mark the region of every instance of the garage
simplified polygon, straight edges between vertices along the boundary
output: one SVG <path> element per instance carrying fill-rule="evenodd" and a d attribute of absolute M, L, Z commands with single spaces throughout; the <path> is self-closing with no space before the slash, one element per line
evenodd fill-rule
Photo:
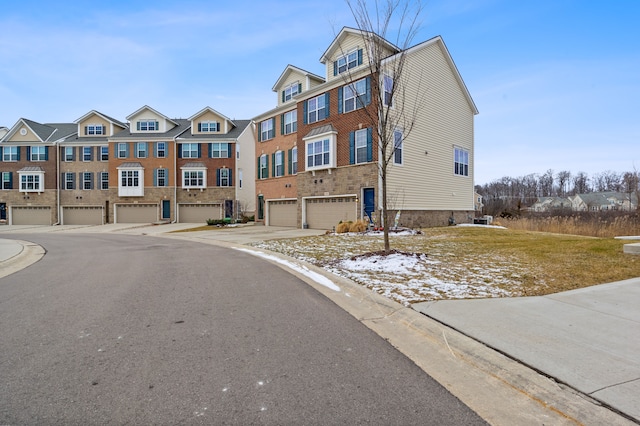
<path fill-rule="evenodd" d="M 213 204 L 180 204 L 178 207 L 178 219 L 180 223 L 205 223 L 209 219 L 217 220 L 222 219 L 222 205 L 218 203 Z"/>
<path fill-rule="evenodd" d="M 271 200 L 267 202 L 268 210 L 267 217 L 268 221 L 267 225 L 273 226 L 292 227 L 297 227 L 297 200 Z"/>
<path fill-rule="evenodd" d="M 354 221 L 357 219 L 357 205 L 355 196 L 345 196 L 343 197 L 317 198 L 310 198 L 305 201 L 306 209 L 306 225 L 311 229 L 323 229 L 330 230 L 337 226 L 339 222 Z"/>
<path fill-rule="evenodd" d="M 51 225 L 51 208 L 47 206 L 13 206 L 11 212 L 11 220 L 13 225 Z"/>
<path fill-rule="evenodd" d="M 62 224 L 67 225 L 99 225 L 103 224 L 103 208 L 95 206 L 63 206 Z"/>
<path fill-rule="evenodd" d="M 115 223 L 152 223 L 158 221 L 158 204 L 120 204 L 116 205 L 115 216 Z"/>

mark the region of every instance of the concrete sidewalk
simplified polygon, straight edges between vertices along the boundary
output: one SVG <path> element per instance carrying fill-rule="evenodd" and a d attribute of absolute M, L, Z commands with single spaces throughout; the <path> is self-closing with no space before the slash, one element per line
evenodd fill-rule
<path fill-rule="evenodd" d="M 414 309 L 499 351 L 504 354 L 633 418 L 640 421 L 640 278 L 601 285 L 540 297 L 506 298 L 425 302 L 413 305 Z"/>

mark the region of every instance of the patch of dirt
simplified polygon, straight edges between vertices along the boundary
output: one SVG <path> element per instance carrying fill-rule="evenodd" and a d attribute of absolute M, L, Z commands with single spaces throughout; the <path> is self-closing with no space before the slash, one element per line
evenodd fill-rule
<path fill-rule="evenodd" d="M 383 250 L 365 253 L 357 255 L 350 257 L 350 260 L 355 261 L 375 256 L 387 256 L 395 254 L 398 254 L 409 257 L 420 258 L 423 256 L 429 256 L 424 253 L 406 252 L 394 249 L 387 252 Z"/>

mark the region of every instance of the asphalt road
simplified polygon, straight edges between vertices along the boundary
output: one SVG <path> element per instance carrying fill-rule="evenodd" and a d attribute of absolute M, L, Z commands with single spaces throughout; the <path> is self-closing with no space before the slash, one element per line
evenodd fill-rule
<path fill-rule="evenodd" d="M 154 237 L 107 234 L 15 234 L 12 238 L 35 242 L 48 250 L 42 260 L 23 270 L 0 280 L 0 424 L 377 424 L 464 425 L 484 424 L 483 420 L 388 343 L 302 281 L 269 262 L 239 251 L 193 242 Z"/>

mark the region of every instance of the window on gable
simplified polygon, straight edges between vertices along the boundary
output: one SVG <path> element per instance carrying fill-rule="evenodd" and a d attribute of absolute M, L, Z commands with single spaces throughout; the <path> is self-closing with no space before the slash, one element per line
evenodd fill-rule
<path fill-rule="evenodd" d="M 394 164 L 401 165 L 403 161 L 403 134 L 401 130 L 397 129 L 393 133 L 394 141 Z"/>
<path fill-rule="evenodd" d="M 32 146 L 30 149 L 30 161 L 44 161 L 47 159 L 46 152 L 46 147 L 42 146 Z"/>
<path fill-rule="evenodd" d="M 15 146 L 7 146 L 2 149 L 3 154 L 3 158 L 2 156 L 4 162 L 14 162 L 19 160 L 19 147 Z"/>
<path fill-rule="evenodd" d="M 229 155 L 229 144 L 227 143 L 212 143 L 210 148 L 211 150 L 211 157 L 214 158 L 230 158 Z"/>
<path fill-rule="evenodd" d="M 87 135 L 103 135 L 105 134 L 105 130 L 104 126 L 96 124 L 88 124 L 85 129 Z"/>
<path fill-rule="evenodd" d="M 92 161 L 92 147 L 86 146 L 84 147 L 82 147 L 83 157 L 83 161 Z"/>
<path fill-rule="evenodd" d="M 278 151 L 274 153 L 274 171 L 273 176 L 276 177 L 284 176 L 284 151 Z"/>
<path fill-rule="evenodd" d="M 195 143 L 186 143 L 182 144 L 182 158 L 199 158 L 199 144 Z"/>
<path fill-rule="evenodd" d="M 206 170 L 183 170 L 183 188 L 202 188 L 206 187 Z"/>
<path fill-rule="evenodd" d="M 300 84 L 297 82 L 295 82 L 286 87 L 283 92 L 283 102 L 286 102 L 292 99 L 295 95 L 299 93 L 300 89 Z"/>
<path fill-rule="evenodd" d="M 260 123 L 260 141 L 264 141 L 275 137 L 275 133 L 274 124 L 275 118 L 271 118 Z"/>
<path fill-rule="evenodd" d="M 283 114 L 283 127 L 284 125 L 283 132 L 285 134 L 289 134 L 293 133 L 297 131 L 297 110 L 293 110 Z"/>
<path fill-rule="evenodd" d="M 2 172 L 2 190 L 7 190 L 12 189 L 12 173 L 10 172 Z"/>
<path fill-rule="evenodd" d="M 469 176 L 469 151 L 461 148 L 455 147 L 454 152 L 454 174 L 461 176 Z"/>
<path fill-rule="evenodd" d="M 100 160 L 103 161 L 108 161 L 109 157 L 109 150 L 108 146 L 102 146 L 98 149 L 100 149 Z"/>
<path fill-rule="evenodd" d="M 324 94 L 317 97 L 310 99 L 305 103 L 307 111 L 307 123 L 309 124 L 325 119 L 327 115 L 326 112 L 327 111 L 326 98 Z"/>
<path fill-rule="evenodd" d="M 383 102 L 385 106 L 392 106 L 392 100 L 393 88 L 394 82 L 392 77 L 388 75 L 385 74 L 383 77 L 383 85 L 384 95 Z"/>
<path fill-rule="evenodd" d="M 212 121 L 205 121 L 200 123 L 199 123 L 198 127 L 200 132 L 219 132 L 220 130 L 220 125 L 218 122 Z"/>
<path fill-rule="evenodd" d="M 358 50 L 353 50 L 342 56 L 338 58 L 337 63 L 337 74 L 340 74 L 359 65 L 359 55 Z"/>
<path fill-rule="evenodd" d="M 155 131 L 159 130 L 159 124 L 157 121 L 153 120 L 143 120 L 137 122 L 137 130 L 140 131 Z"/>

